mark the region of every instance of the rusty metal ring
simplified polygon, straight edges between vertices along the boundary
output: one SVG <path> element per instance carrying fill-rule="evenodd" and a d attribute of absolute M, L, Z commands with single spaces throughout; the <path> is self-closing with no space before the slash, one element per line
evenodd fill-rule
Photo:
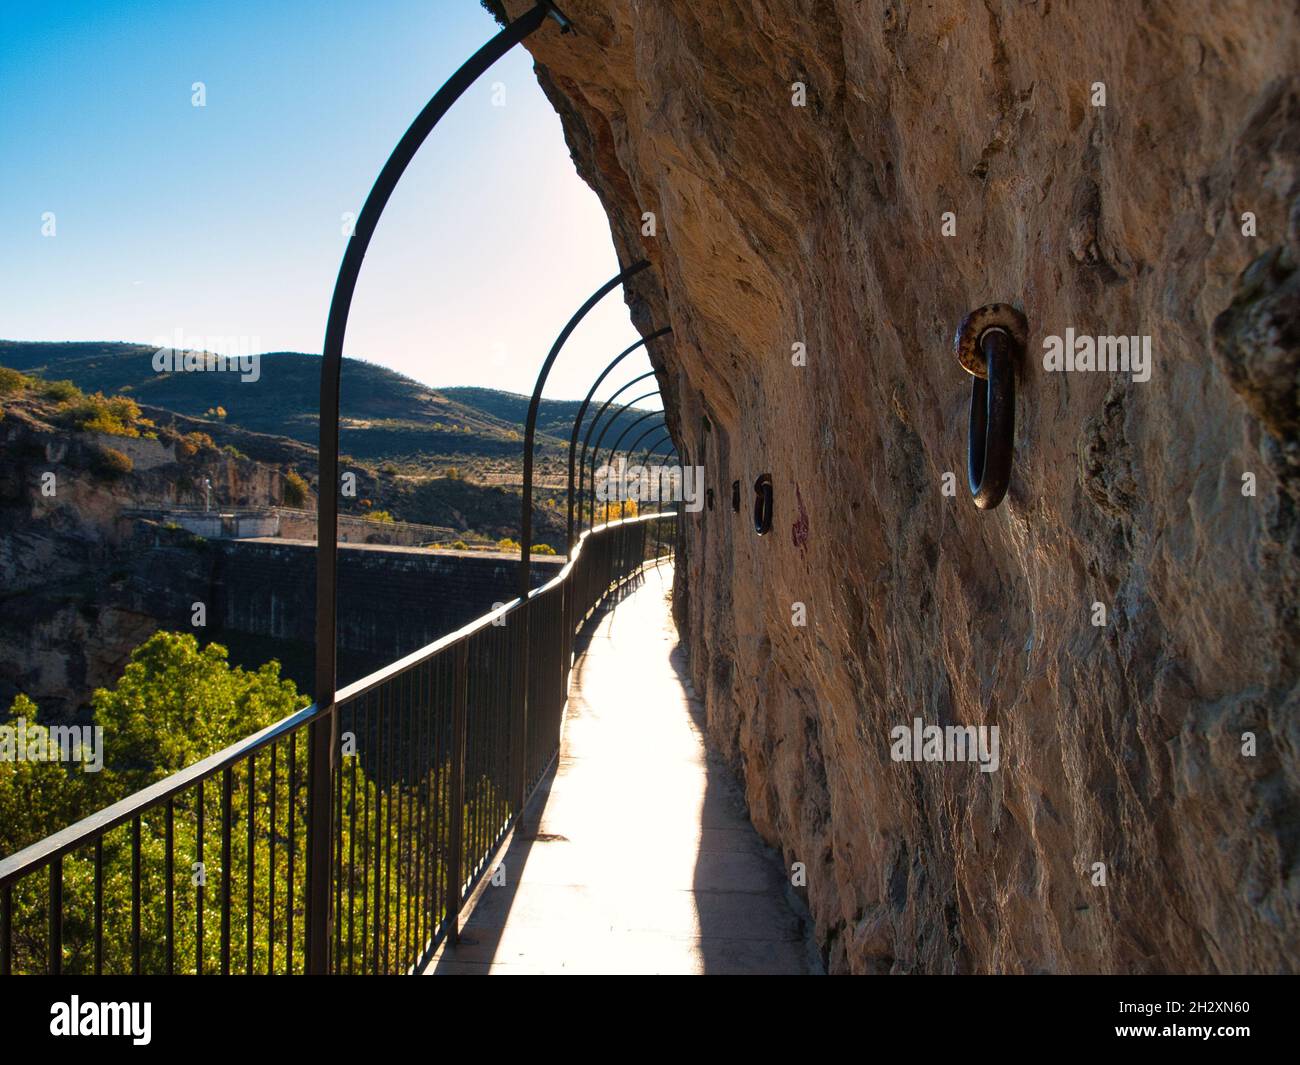
<path fill-rule="evenodd" d="M 968 446 L 968 484 L 976 506 L 984 510 L 993 509 L 1001 502 L 1009 486 L 1014 449 L 1015 389 L 1014 338 L 1000 326 L 984 328 L 980 336 L 981 357 L 987 371 L 986 379 L 975 378 L 972 382 Z"/>
<path fill-rule="evenodd" d="M 954 337 L 954 352 L 963 368 L 977 378 L 986 379 L 988 375 L 981 349 L 981 338 L 986 331 L 993 328 L 1003 329 L 1011 336 L 1015 350 L 1024 351 L 1028 338 L 1028 324 L 1025 315 L 1010 304 L 996 303 L 983 306 L 972 311 L 963 319 Z"/>

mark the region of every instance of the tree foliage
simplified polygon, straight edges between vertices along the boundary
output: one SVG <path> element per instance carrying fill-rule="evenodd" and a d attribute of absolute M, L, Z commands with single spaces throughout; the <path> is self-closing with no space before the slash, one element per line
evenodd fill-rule
<path fill-rule="evenodd" d="M 96 927 L 102 927 L 101 966 L 106 973 L 129 973 L 135 968 L 133 929 L 138 911 L 140 972 L 302 972 L 306 926 L 307 732 L 301 727 L 190 786 L 62 858 L 62 971 L 83 974 L 96 970 Z M 272 661 L 253 671 L 230 666 L 221 645 L 200 646 L 193 635 L 159 632 L 135 649 L 118 684 L 93 695 L 93 722 L 103 729 L 104 769 L 96 774 L 54 762 L 0 761 L 0 855 L 12 853 L 289 716 L 308 702 Z M 440 899 L 450 820 L 450 768 L 442 754 L 420 762 L 435 727 L 447 728 L 447 707 L 417 707 L 381 700 L 343 714 L 345 741 L 336 777 L 333 867 L 337 903 L 335 958 L 340 971 L 399 971 L 420 950 L 413 929 L 443 919 L 441 908 L 425 914 L 426 898 Z M 49 955 L 50 880 L 43 865 L 12 885 L 14 972 L 45 972 Z M 461 870 L 475 869 L 510 810 L 491 771 L 467 779 Z M 29 734 L 44 729 L 36 705 L 20 694 L 9 710 L 10 721 L 25 717 Z M 96 891 L 97 849 L 102 888 Z M 140 877 L 134 877 L 137 846 Z"/>

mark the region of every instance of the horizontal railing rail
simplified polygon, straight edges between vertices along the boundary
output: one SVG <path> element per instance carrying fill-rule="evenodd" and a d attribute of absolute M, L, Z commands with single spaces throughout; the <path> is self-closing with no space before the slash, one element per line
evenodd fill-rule
<path fill-rule="evenodd" d="M 445 939 L 456 935 L 462 902 L 486 872 L 524 803 L 557 755 L 576 632 L 610 594 L 635 578 L 647 561 L 673 552 L 675 513 L 626 518 L 584 533 L 570 561 L 546 584 L 337 692 L 333 711 L 310 706 L 0 860 L 0 973 L 296 973 L 305 971 L 307 881 L 306 820 L 310 770 L 304 730 L 325 713 L 338 713 L 339 752 L 327 782 L 331 799 L 330 861 L 325 868 L 332 906 L 329 970 L 336 973 L 402 973 L 419 969 Z"/>

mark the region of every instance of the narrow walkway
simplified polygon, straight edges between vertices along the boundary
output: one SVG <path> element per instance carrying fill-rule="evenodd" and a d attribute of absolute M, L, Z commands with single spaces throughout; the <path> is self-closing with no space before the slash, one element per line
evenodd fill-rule
<path fill-rule="evenodd" d="M 809 970 L 802 922 L 787 902 L 784 876 L 776 855 L 762 843 L 749 821 L 739 790 L 726 767 L 708 761 L 701 732 L 702 710 L 689 694 L 670 614 L 671 567 L 648 571 L 643 584 L 600 620 L 586 652 L 574 669 L 559 765 L 529 808 L 504 858 L 506 884 L 484 887 L 456 948 L 446 947 L 429 969 L 436 973 L 622 974 L 803 973 Z"/>

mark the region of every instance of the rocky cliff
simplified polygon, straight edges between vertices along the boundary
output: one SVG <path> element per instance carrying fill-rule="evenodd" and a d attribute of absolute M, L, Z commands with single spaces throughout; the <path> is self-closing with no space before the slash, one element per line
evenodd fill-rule
<path fill-rule="evenodd" d="M 622 260 L 650 259 L 628 297 L 638 328 L 674 327 L 671 347 L 653 349 L 678 443 L 716 487 L 716 507 L 688 521 L 676 600 L 712 742 L 741 772 L 755 825 L 807 872 L 807 897 L 831 972 L 1020 972 L 1279 971 L 1300 967 L 1297 667 L 1300 307 L 1300 20 L 1293 2 L 1010 2 L 566 0 L 574 34 L 548 24 L 529 40 L 540 82 L 560 114 L 580 173 L 602 198 Z M 1031 336 L 1020 365 L 1011 492 L 996 511 L 975 510 L 963 478 L 971 381 L 952 355 L 952 330 L 969 310 L 996 300 L 1026 314 Z M 1000 766 L 892 760 L 891 729 L 922 723 L 999 726 Z M 1151 337 L 1151 374 L 1045 370 L 1044 338 L 1075 335 Z M 751 484 L 763 473 L 774 480 L 774 531 L 758 538 L 748 517 Z M 733 480 L 742 482 L 741 513 L 729 507 Z"/>
<path fill-rule="evenodd" d="M 81 714 L 92 689 L 115 683 L 131 651 L 160 626 L 188 630 L 195 590 L 209 588 L 211 564 L 201 542 L 178 529 L 146 528 L 122 515 L 141 503 L 203 504 L 205 479 L 219 501 L 262 506 L 279 501 L 284 490 L 282 470 L 171 434 L 168 440 L 69 431 L 55 402 L 7 396 L 0 429 L 0 705 L 5 711 L 18 691 L 34 698 L 46 720 L 71 720 Z"/>

